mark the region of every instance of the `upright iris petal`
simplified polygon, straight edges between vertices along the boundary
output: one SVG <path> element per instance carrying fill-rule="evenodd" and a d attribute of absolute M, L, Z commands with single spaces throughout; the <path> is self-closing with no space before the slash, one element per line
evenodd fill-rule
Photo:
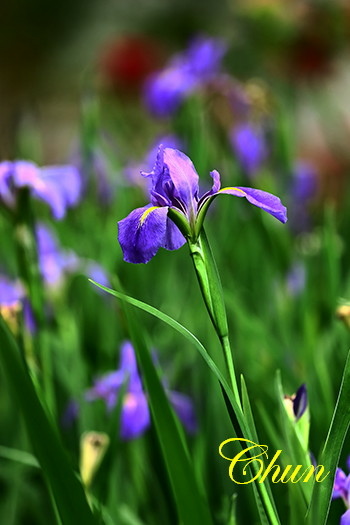
<path fill-rule="evenodd" d="M 218 195 L 227 194 L 245 198 L 252 204 L 262 209 L 284 223 L 287 219 L 286 209 L 278 198 L 271 194 L 261 190 L 243 187 L 230 187 L 220 189 L 220 174 L 215 170 L 210 173 L 213 179 L 212 189 L 199 198 L 198 175 L 192 162 L 185 154 L 176 149 L 160 146 L 154 168 L 150 173 L 141 172 L 142 176 L 151 178 L 150 199 L 151 203 L 144 207 L 134 210 L 124 219 L 119 222 L 118 238 L 122 248 L 125 261 L 135 263 L 147 263 L 157 252 L 162 247 L 172 251 L 180 247 L 186 242 L 187 237 L 194 241 L 198 237 L 207 208 Z"/>

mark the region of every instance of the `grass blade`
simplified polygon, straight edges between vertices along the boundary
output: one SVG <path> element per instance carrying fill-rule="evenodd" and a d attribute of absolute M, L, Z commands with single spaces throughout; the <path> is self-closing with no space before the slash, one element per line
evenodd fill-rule
<path fill-rule="evenodd" d="M 320 457 L 320 464 L 324 466 L 325 473 L 330 472 L 324 481 L 318 483 L 314 483 L 311 501 L 306 518 L 306 525 L 311 525 L 315 524 L 326 525 L 330 506 L 335 474 L 342 448 L 350 423 L 350 353 L 349 351 L 346 363 L 336 406 L 328 433 L 326 441 Z"/>
<path fill-rule="evenodd" d="M 87 502 L 83 488 L 71 467 L 57 434 L 53 428 L 37 395 L 30 377 L 27 372 L 21 359 L 17 345 L 0 315 L 0 342 L 1 348 L 0 357 L 5 374 L 8 379 L 10 388 L 23 414 L 26 427 L 34 452 L 41 467 L 55 501 L 63 525 L 75 525 L 80 522 L 86 525 L 96 525 L 96 521 Z"/>

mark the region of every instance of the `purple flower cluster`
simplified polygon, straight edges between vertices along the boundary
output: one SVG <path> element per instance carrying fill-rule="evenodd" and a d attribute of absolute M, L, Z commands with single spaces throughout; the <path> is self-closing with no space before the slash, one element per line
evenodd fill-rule
<path fill-rule="evenodd" d="M 197 37 L 185 52 L 174 56 L 164 70 L 154 74 L 148 79 L 145 85 L 144 97 L 146 105 L 153 115 L 160 117 L 165 117 L 170 115 L 176 111 L 185 98 L 214 78 L 220 69 L 221 61 L 226 51 L 226 45 L 220 40 L 212 38 Z"/>
<path fill-rule="evenodd" d="M 32 162 L 21 160 L 16 161 L 5 161 L 0 163 L 0 198 L 7 206 L 11 207 L 15 206 L 16 198 L 16 190 L 20 188 L 26 187 L 30 188 L 33 196 L 47 203 L 51 209 L 54 218 L 59 220 L 63 218 L 68 208 L 76 205 L 80 199 L 82 186 L 79 171 L 74 167 L 69 165 L 63 166 L 45 166 L 40 168 Z"/>
<path fill-rule="evenodd" d="M 101 398 L 105 403 L 108 411 L 111 411 L 117 403 L 122 386 L 126 384 L 126 388 L 122 402 L 120 428 L 120 435 L 123 440 L 131 440 L 143 434 L 150 425 L 150 414 L 147 399 L 137 367 L 134 348 L 130 342 L 126 341 L 121 345 L 120 364 L 118 369 L 108 373 L 96 380 L 92 388 L 88 389 L 85 394 L 85 399 L 90 402 Z M 189 433 L 196 431 L 196 420 L 192 402 L 188 397 L 178 392 L 171 391 L 166 387 L 167 395 L 175 411 Z M 76 404 L 74 404 L 75 409 L 74 413 L 74 417 L 77 415 Z"/>
<path fill-rule="evenodd" d="M 211 172 L 213 183 L 212 189 L 199 198 L 198 175 L 192 162 L 185 154 L 178 150 L 159 146 L 156 164 L 150 173 L 141 172 L 141 176 L 151 179 L 150 204 L 134 210 L 124 219 L 119 222 L 119 229 L 118 238 L 123 251 L 125 261 L 133 263 L 147 263 L 157 252 L 160 247 L 170 250 L 175 250 L 181 247 L 186 241 L 185 234 L 195 240 L 199 233 L 197 230 L 210 203 L 217 195 L 228 194 L 245 198 L 254 205 L 264 210 L 282 222 L 287 220 L 286 209 L 278 198 L 271 194 L 260 190 L 244 187 L 227 187 L 221 189 L 220 174 L 215 170 Z M 167 215 L 171 211 L 178 215 L 185 226 L 187 232 L 181 232 L 177 225 Z"/>
<path fill-rule="evenodd" d="M 338 468 L 337 469 L 334 483 L 332 499 L 342 498 L 344 502 L 347 509 L 345 513 L 341 517 L 340 521 L 340 525 L 350 525 L 350 474 L 346 475 L 342 469 Z M 350 473 L 350 455 L 347 459 L 347 468 Z"/>

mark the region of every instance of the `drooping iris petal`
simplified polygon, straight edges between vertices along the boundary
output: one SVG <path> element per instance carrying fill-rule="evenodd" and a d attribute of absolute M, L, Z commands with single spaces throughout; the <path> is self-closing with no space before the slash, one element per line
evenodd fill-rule
<path fill-rule="evenodd" d="M 178 228 L 171 219 L 167 218 L 165 242 L 163 247 L 168 250 L 176 250 L 182 247 L 187 241 Z"/>
<path fill-rule="evenodd" d="M 13 182 L 16 187 L 22 187 L 26 186 L 34 188 L 40 186 L 40 171 L 38 167 L 33 163 L 29 161 L 24 161 L 20 160 L 12 163 L 11 172 L 13 178 Z"/>
<path fill-rule="evenodd" d="M 14 162 L 5 161 L 0 164 L 0 197 L 4 200 L 6 204 L 12 206 L 15 202 L 15 196 L 14 189 L 26 187 L 30 188 L 33 195 L 38 198 L 46 202 L 50 207 L 55 218 L 60 220 L 64 215 L 67 208 L 76 204 L 80 198 L 81 188 L 81 179 L 78 170 L 74 167 L 69 165 L 65 166 L 47 166 L 41 168 L 29 161 L 19 160 Z"/>
<path fill-rule="evenodd" d="M 233 195 L 239 197 L 244 197 L 252 204 L 262 209 L 284 223 L 287 221 L 287 212 L 286 208 L 282 204 L 279 198 L 265 191 L 259 190 L 253 188 L 241 187 L 228 187 L 219 190 L 216 195 L 221 194 L 228 194 Z"/>
<path fill-rule="evenodd" d="M 146 395 L 142 391 L 137 393 L 131 392 L 127 392 L 124 398 L 121 413 L 121 427 L 120 431 L 122 439 L 126 440 L 133 439 L 139 436 L 147 429 L 150 424 L 150 415 Z"/>
<path fill-rule="evenodd" d="M 123 251 L 124 259 L 126 262 L 137 263 L 147 263 L 157 252 L 159 248 L 165 246 L 168 207 L 157 207 L 148 205 L 144 207 L 133 210 L 127 217 L 118 223 L 118 239 Z"/>
<path fill-rule="evenodd" d="M 188 432 L 192 433 L 196 432 L 197 428 L 197 422 L 196 418 L 193 404 L 190 398 L 185 395 L 175 391 L 167 391 L 168 397 L 176 413 Z"/>
<path fill-rule="evenodd" d="M 350 509 L 349 509 L 341 516 L 340 525 L 350 525 Z"/>

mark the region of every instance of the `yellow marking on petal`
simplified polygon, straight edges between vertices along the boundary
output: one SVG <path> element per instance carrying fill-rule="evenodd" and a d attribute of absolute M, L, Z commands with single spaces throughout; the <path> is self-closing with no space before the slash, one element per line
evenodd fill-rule
<path fill-rule="evenodd" d="M 244 195 L 247 195 L 245 194 L 247 193 L 242 190 L 236 187 L 226 187 L 221 189 L 220 188 L 219 192 L 222 192 L 226 190 L 234 190 L 240 192 Z"/>
<path fill-rule="evenodd" d="M 139 223 L 139 227 L 141 227 L 144 223 L 150 213 L 156 209 L 160 208 L 158 207 L 160 206 L 153 206 L 144 211 L 140 218 Z"/>

